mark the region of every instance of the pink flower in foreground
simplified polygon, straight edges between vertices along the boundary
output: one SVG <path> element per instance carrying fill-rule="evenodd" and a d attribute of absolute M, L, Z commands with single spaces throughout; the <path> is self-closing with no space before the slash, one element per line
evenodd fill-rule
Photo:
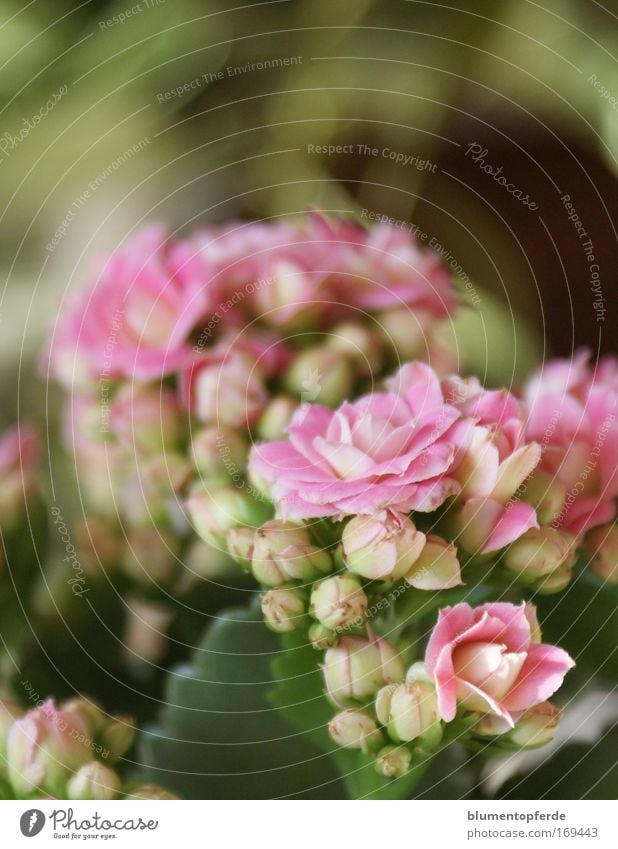
<path fill-rule="evenodd" d="M 492 602 L 473 608 L 464 603 L 442 609 L 428 643 L 425 658 L 426 671 L 435 679 L 440 717 L 448 722 L 455 718 L 458 704 L 467 710 L 497 715 L 513 727 L 519 713 L 545 701 L 560 687 L 566 673 L 575 664 L 566 652 L 557 647 L 537 642 L 537 624 L 534 609 L 524 603 L 520 606 L 499 602 Z"/>
<path fill-rule="evenodd" d="M 318 405 L 304 404 L 295 414 L 288 428 L 289 440 L 257 445 L 251 453 L 250 468 L 253 474 L 268 484 L 280 518 L 342 517 L 346 515 L 371 514 L 386 508 L 404 513 L 414 510 L 430 512 L 459 490 L 458 485 L 449 474 L 456 453 L 461 447 L 469 429 L 460 425 L 461 414 L 452 406 L 445 403 L 438 378 L 428 365 L 411 362 L 389 381 L 388 391 L 367 395 L 352 403 L 345 402 L 335 411 Z"/>
<path fill-rule="evenodd" d="M 170 244 L 162 227 L 150 225 L 135 234 L 105 261 L 93 286 L 76 297 L 66 308 L 54 330 L 49 353 L 49 367 L 56 378 L 69 385 L 105 378 L 132 377 L 138 380 L 157 379 L 189 364 L 195 356 L 187 342 L 187 337 L 216 301 L 210 286 L 211 272 L 203 257 L 185 243 Z"/>
<path fill-rule="evenodd" d="M 527 438 L 539 440 L 543 449 L 539 469 L 564 486 L 566 495 L 562 509 L 553 524 L 577 534 L 612 520 L 616 514 L 616 498 L 618 494 L 618 361 L 612 357 L 603 358 L 594 368 L 589 364 L 589 353 L 580 350 L 572 360 L 558 359 L 546 364 L 529 380 L 524 389 L 524 396 L 529 408 L 529 419 L 526 431 Z"/>
<path fill-rule="evenodd" d="M 524 437 L 525 423 L 523 406 L 506 390 L 485 390 L 476 378 L 463 379 L 457 376 L 450 376 L 442 381 L 442 388 L 445 398 L 475 423 L 469 441 L 458 455 L 455 476 L 461 487 L 459 499 L 463 504 L 459 513 L 462 545 L 470 552 L 488 553 L 499 550 L 517 539 L 530 529 L 538 526 L 535 510 L 529 505 L 514 498 L 519 488 L 535 469 L 541 456 L 541 448 L 536 442 L 526 442 Z"/>

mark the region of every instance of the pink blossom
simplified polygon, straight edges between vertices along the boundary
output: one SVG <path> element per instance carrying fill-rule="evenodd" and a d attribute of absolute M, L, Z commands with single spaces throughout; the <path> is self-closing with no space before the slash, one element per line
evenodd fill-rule
<path fill-rule="evenodd" d="M 56 378 L 69 385 L 105 378 L 132 377 L 139 381 L 159 378 L 189 364 L 195 356 L 187 342 L 189 334 L 217 300 L 210 283 L 211 271 L 203 256 L 187 243 L 170 244 L 163 229 L 156 225 L 149 225 L 132 236 L 116 251 L 104 260 L 98 276 L 91 287 L 70 300 L 53 332 L 47 364 Z"/>
<path fill-rule="evenodd" d="M 573 660 L 560 648 L 536 641 L 537 624 L 533 608 L 523 603 L 519 606 L 501 602 L 492 602 L 473 608 L 464 603 L 442 609 L 427 646 L 425 664 L 428 673 L 433 676 L 436 685 L 440 717 L 450 723 L 455 717 L 458 705 L 467 710 L 500 716 L 513 728 L 519 713 L 545 701 L 560 687 L 567 671 L 574 666 Z"/>
<path fill-rule="evenodd" d="M 537 439 L 543 448 L 539 469 L 564 486 L 566 495 L 563 507 L 553 524 L 579 535 L 592 527 L 610 521 L 616 516 L 616 498 L 618 494 L 618 359 L 611 357 L 603 358 L 593 367 L 589 362 L 589 352 L 579 351 L 572 360 L 558 359 L 546 364 L 524 386 L 524 396 L 529 408 L 529 418 L 526 430 L 527 439 Z"/>
<path fill-rule="evenodd" d="M 26 501 L 36 486 L 35 474 L 39 451 L 37 435 L 30 423 L 12 427 L 0 436 L 0 523 L 6 528 L 26 510 Z"/>
<path fill-rule="evenodd" d="M 541 456 L 540 445 L 525 440 L 525 412 L 521 403 L 507 390 L 485 390 L 476 378 L 463 379 L 457 376 L 450 376 L 442 381 L 442 389 L 446 399 L 474 424 L 470 439 L 458 454 L 455 475 L 461 487 L 459 499 L 462 504 L 458 517 L 461 530 L 461 542 L 469 552 L 489 553 L 504 547 L 538 524 L 535 510 L 528 504 L 514 499 L 520 487 L 534 470 Z"/>
<path fill-rule="evenodd" d="M 352 403 L 345 402 L 335 411 L 319 405 L 304 404 L 296 412 L 288 429 L 289 440 L 254 446 L 250 459 L 251 472 L 269 485 L 280 518 L 340 517 L 357 514 L 370 514 L 386 508 L 404 513 L 413 510 L 431 512 L 460 489 L 448 472 L 468 430 L 459 427 L 460 411 L 445 403 L 438 378 L 428 365 L 418 362 L 405 365 L 389 382 L 386 391 L 369 394 Z"/>

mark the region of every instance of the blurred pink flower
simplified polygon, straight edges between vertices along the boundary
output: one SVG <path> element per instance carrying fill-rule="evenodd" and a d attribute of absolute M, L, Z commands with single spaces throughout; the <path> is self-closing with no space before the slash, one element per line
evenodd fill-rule
<path fill-rule="evenodd" d="M 469 429 L 458 427 L 459 411 L 445 403 L 438 378 L 429 366 L 419 362 L 406 365 L 389 382 L 387 391 L 367 395 L 352 403 L 346 402 L 334 411 L 318 405 L 305 404 L 296 412 L 288 429 L 289 440 L 254 446 L 250 459 L 250 469 L 269 485 L 280 518 L 302 518 L 369 514 L 387 508 L 405 513 L 414 510 L 430 512 L 459 490 L 458 485 L 449 474 L 455 456 Z"/>
<path fill-rule="evenodd" d="M 525 385 L 523 394 L 530 410 L 526 433 L 527 439 L 536 439 L 543 446 L 539 470 L 564 485 L 566 496 L 562 509 L 553 524 L 577 534 L 612 520 L 616 514 L 616 498 L 618 494 L 618 360 L 613 357 L 602 358 L 595 366 L 590 365 L 588 351 L 578 351 L 573 359 L 556 359 L 542 366 Z"/>
<path fill-rule="evenodd" d="M 455 717 L 458 704 L 467 710 L 498 715 L 513 727 L 519 713 L 548 699 L 561 685 L 566 672 L 574 666 L 574 662 L 565 651 L 557 647 L 537 642 L 537 623 L 533 608 L 523 603 L 519 606 L 501 602 L 492 602 L 473 608 L 464 603 L 442 609 L 429 640 L 425 657 L 425 669 L 435 679 L 440 717 L 450 723 Z"/>
<path fill-rule="evenodd" d="M 187 243 L 169 243 L 163 227 L 150 224 L 132 236 L 116 251 L 104 260 L 98 276 L 90 288 L 70 300 L 54 329 L 45 367 L 49 367 L 54 377 L 68 385 L 81 385 L 97 379 L 128 377 L 143 381 L 159 378 L 189 364 L 196 357 L 187 343 L 188 336 L 217 300 L 211 282 L 211 271 L 203 256 Z"/>
<path fill-rule="evenodd" d="M 39 452 L 38 439 L 35 431 L 31 424 L 27 423 L 22 425 L 15 425 L 0 436 L 0 522 L 6 528 L 22 513 L 26 510 L 28 497 L 36 487 L 35 475 Z"/>

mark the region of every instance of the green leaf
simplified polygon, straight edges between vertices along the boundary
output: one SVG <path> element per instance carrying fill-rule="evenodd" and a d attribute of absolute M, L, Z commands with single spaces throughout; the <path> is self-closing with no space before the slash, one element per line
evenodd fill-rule
<path fill-rule="evenodd" d="M 345 783 L 348 797 L 354 799 L 405 799 L 410 797 L 416 784 L 431 760 L 426 757 L 404 777 L 397 779 L 386 779 L 376 774 L 372 758 L 355 751 L 344 750 L 336 746 L 327 734 L 327 725 L 334 712 L 324 694 L 322 676 L 318 662 L 319 654 L 307 644 L 305 638 L 295 633 L 283 637 L 284 651 L 273 662 L 274 676 L 278 682 L 270 695 L 270 701 L 279 708 L 294 727 L 303 732 L 322 752 L 320 761 L 334 760 Z"/>
<path fill-rule="evenodd" d="M 343 794 L 334 765 L 317 751 L 309 740 L 288 725 L 280 712 L 267 701 L 267 694 L 273 685 L 271 661 L 281 653 L 278 638 L 264 627 L 260 612 L 252 607 L 227 610 L 211 625 L 189 664 L 178 667 L 169 674 L 165 697 L 167 703 L 161 714 L 159 727 L 145 731 L 141 736 L 140 749 L 144 766 L 139 777 L 163 785 L 184 798 L 207 799 L 260 799 L 284 797 L 309 798 L 341 798 Z"/>

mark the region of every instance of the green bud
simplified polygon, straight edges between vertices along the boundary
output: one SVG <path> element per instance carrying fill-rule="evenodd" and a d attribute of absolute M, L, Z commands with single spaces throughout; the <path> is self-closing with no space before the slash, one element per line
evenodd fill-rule
<path fill-rule="evenodd" d="M 285 388 L 292 394 L 304 401 L 335 407 L 350 395 L 356 378 L 353 368 L 348 357 L 336 350 L 330 349 L 325 346 L 317 346 L 304 350 L 297 356 L 284 377 Z"/>
<path fill-rule="evenodd" d="M 594 528 L 586 534 L 584 542 L 585 549 L 590 561 L 590 569 L 603 581 L 612 584 L 618 583 L 618 525 L 614 523 L 608 523 Z"/>
<path fill-rule="evenodd" d="M 245 471 L 249 444 L 237 431 L 229 428 L 221 428 L 212 426 L 198 431 L 192 439 L 191 450 L 194 465 L 203 478 L 210 478 L 214 476 L 222 476 L 233 478 Z"/>
<path fill-rule="evenodd" d="M 375 766 L 376 771 L 381 775 L 388 778 L 396 778 L 401 777 L 411 770 L 412 756 L 408 748 L 402 745 L 397 746 L 391 745 L 385 747 L 379 751 L 376 759 Z"/>
<path fill-rule="evenodd" d="M 530 529 L 509 546 L 504 556 L 504 563 L 507 568 L 516 573 L 523 582 L 533 582 L 541 580 L 542 585 L 559 570 L 563 574 L 568 571 L 575 561 L 575 552 L 576 539 L 573 535 L 553 528 L 544 526 L 538 529 L 534 528 Z"/>
<path fill-rule="evenodd" d="M 271 400 L 258 422 L 257 427 L 257 435 L 260 440 L 269 441 L 273 441 L 285 438 L 286 429 L 294 413 L 298 407 L 298 400 L 285 395 L 279 395 Z"/>
<path fill-rule="evenodd" d="M 251 565 L 252 561 L 255 536 L 256 532 L 254 528 L 246 527 L 237 527 L 228 531 L 226 538 L 227 549 L 230 556 L 247 571 L 251 571 Z"/>
<path fill-rule="evenodd" d="M 566 492 L 566 487 L 555 478 L 536 471 L 531 478 L 526 482 L 522 500 L 535 508 L 539 525 L 549 525 L 559 516 L 564 503 Z"/>
<path fill-rule="evenodd" d="M 192 488 L 187 504 L 190 517 L 199 536 L 212 545 L 225 550 L 225 538 L 230 529 L 241 526 L 257 527 L 265 520 L 270 512 L 270 506 L 256 501 L 245 490 L 230 486 L 207 489 L 200 483 Z"/>
<path fill-rule="evenodd" d="M 67 783 L 67 794 L 69 799 L 78 800 L 110 800 L 115 798 L 120 788 L 120 780 L 117 774 L 111 769 L 96 761 L 92 761 L 79 769 Z"/>
<path fill-rule="evenodd" d="M 329 552 L 313 545 L 307 527 L 300 523 L 276 520 L 271 520 L 262 525 L 257 531 L 255 536 L 252 559 L 252 570 L 255 577 L 262 585 L 275 587 L 294 579 L 305 583 L 312 581 L 332 571 L 333 565 Z"/>
<path fill-rule="evenodd" d="M 314 622 L 309 628 L 308 635 L 310 643 L 314 649 L 321 651 L 337 644 L 339 637 L 336 632 L 326 627 L 319 622 Z"/>
<path fill-rule="evenodd" d="M 411 520 L 406 516 L 384 510 L 373 516 L 356 516 L 346 524 L 342 537 L 342 551 L 345 564 L 350 571 L 369 580 L 397 580 L 410 572 L 421 554 L 425 543 L 425 535 L 417 530 Z"/>
<path fill-rule="evenodd" d="M 310 613 L 320 622 L 329 629 L 335 630 L 362 624 L 364 620 L 368 604 L 368 600 L 357 577 L 348 573 L 324 579 L 314 585 L 311 595 L 310 604 Z"/>
<path fill-rule="evenodd" d="M 357 373 L 363 377 L 375 375 L 380 371 L 383 363 L 383 343 L 379 333 L 357 322 L 350 321 L 339 324 L 329 331 L 328 347 L 344 354 L 354 363 Z"/>
<path fill-rule="evenodd" d="M 125 797 L 129 799 L 144 800 L 177 800 L 179 797 L 159 786 L 152 784 L 145 784 L 133 787 L 125 792 Z"/>
<path fill-rule="evenodd" d="M 385 726 L 390 737 L 396 742 L 411 742 L 417 740 L 426 747 L 433 748 L 438 745 L 442 737 L 442 727 L 438 713 L 436 693 L 433 685 L 417 680 L 394 686 L 386 687 L 380 690 L 376 698 L 376 713 L 380 722 Z"/>
<path fill-rule="evenodd" d="M 283 586 L 268 591 L 260 596 L 260 602 L 265 622 L 270 629 L 278 633 L 288 633 L 305 628 L 307 623 L 306 612 L 306 601 L 303 593 L 296 588 Z"/>
<path fill-rule="evenodd" d="M 360 750 L 367 753 L 379 747 L 383 740 L 382 735 L 373 717 L 365 711 L 357 709 L 346 709 L 336 715 L 329 724 L 329 732 L 332 739 L 342 748 Z"/>
<path fill-rule="evenodd" d="M 328 696 L 337 706 L 356 701 L 362 702 L 372 697 L 381 686 L 389 683 L 401 681 L 406 673 L 403 661 L 396 649 L 386 640 L 375 636 L 370 639 L 365 637 L 347 635 L 342 637 L 337 646 L 328 649 L 325 654 L 323 672 Z"/>
<path fill-rule="evenodd" d="M 110 758 L 112 762 L 123 756 L 130 748 L 135 738 L 135 730 L 131 718 L 127 717 L 115 717 L 112 721 L 107 723 L 99 736 L 100 742 L 110 753 Z"/>
<path fill-rule="evenodd" d="M 543 702 L 525 711 L 518 720 L 514 728 L 509 735 L 511 742 L 518 746 L 525 748 L 536 748 L 547 744 L 552 740 L 559 724 L 562 713 L 560 709 L 548 702 Z"/>

